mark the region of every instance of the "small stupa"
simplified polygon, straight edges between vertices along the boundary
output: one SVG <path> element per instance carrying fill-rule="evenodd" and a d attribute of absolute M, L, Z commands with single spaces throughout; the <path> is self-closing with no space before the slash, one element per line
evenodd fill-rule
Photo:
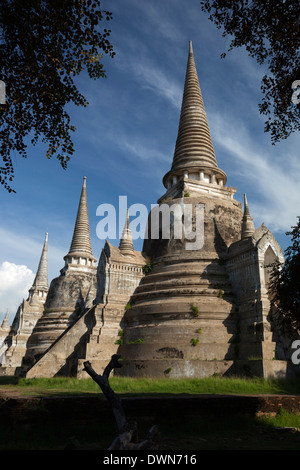
<path fill-rule="evenodd" d="M 65 264 L 58 277 L 52 280 L 45 304 L 43 314 L 37 323 L 29 339 L 24 365 L 28 367 L 34 363 L 57 339 L 63 332 L 73 324 L 82 313 L 86 306 L 86 302 L 91 295 L 92 288 L 94 297 L 97 281 L 96 276 L 97 268 L 95 265 L 96 259 L 93 255 L 91 246 L 86 188 L 86 177 L 84 177 L 73 235 L 69 251 L 64 258 Z"/>
<path fill-rule="evenodd" d="M 5 368 L 11 376 L 22 365 L 23 359 L 26 353 L 28 341 L 36 324 L 43 314 L 44 306 L 47 297 L 48 291 L 48 233 L 46 233 L 43 247 L 37 271 L 27 299 L 22 301 L 18 308 L 10 328 L 5 339 L 4 345 L 6 349 L 5 354 L 2 354 L 1 361 L 2 374 Z"/>

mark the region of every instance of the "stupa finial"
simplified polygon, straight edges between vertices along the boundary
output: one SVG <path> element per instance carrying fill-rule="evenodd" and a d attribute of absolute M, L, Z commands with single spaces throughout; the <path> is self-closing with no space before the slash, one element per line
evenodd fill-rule
<path fill-rule="evenodd" d="M 48 248 L 48 233 L 46 233 L 43 247 L 38 267 L 34 281 L 32 287 L 32 289 L 39 289 L 43 290 L 48 289 L 48 259 L 47 261 L 48 253 L 47 255 Z"/>
<path fill-rule="evenodd" d="M 255 231 L 254 223 L 253 220 L 250 215 L 250 211 L 248 205 L 246 194 L 244 194 L 244 214 L 242 222 L 242 231 L 241 238 L 244 239 L 252 236 Z"/>
<path fill-rule="evenodd" d="M 133 244 L 131 231 L 129 221 L 129 212 L 127 208 L 127 212 L 125 224 L 120 241 L 119 248 L 121 253 L 125 255 L 132 255 L 134 252 L 134 248 Z"/>
<path fill-rule="evenodd" d="M 192 41 L 189 41 L 189 50 L 181 109 L 177 138 L 171 170 L 164 176 L 163 181 L 166 188 L 168 188 L 173 179 L 178 180 L 179 178 L 189 174 L 195 179 L 201 179 L 200 174 L 206 175 L 213 183 L 222 180 L 222 185 L 226 184 L 226 174 L 218 167 L 209 128 L 199 83 L 193 52 Z"/>
<path fill-rule="evenodd" d="M 86 188 L 86 176 L 83 179 L 83 184 L 80 198 L 76 220 L 71 245 L 67 256 L 71 256 L 73 255 L 77 256 L 81 253 L 88 256 L 93 257 L 90 238 L 89 220 L 88 215 L 88 210 Z"/>

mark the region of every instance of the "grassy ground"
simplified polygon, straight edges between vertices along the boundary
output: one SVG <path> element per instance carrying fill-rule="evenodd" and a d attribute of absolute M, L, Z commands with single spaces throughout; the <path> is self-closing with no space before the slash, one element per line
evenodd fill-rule
<path fill-rule="evenodd" d="M 175 450 L 179 449 L 192 450 L 300 450 L 300 434 L 297 430 L 300 426 L 300 416 L 287 413 L 283 410 L 276 416 L 267 416 L 254 418 L 242 416 L 234 416 L 229 419 L 222 417 L 204 418 L 191 423 L 184 423 L 179 429 L 174 426 L 170 427 L 166 427 L 162 426 L 161 432 L 164 437 L 162 441 L 162 449 L 167 450 Z"/>
<path fill-rule="evenodd" d="M 189 394 L 251 394 L 255 395 L 268 394 L 293 394 L 298 395 L 300 392 L 300 380 L 295 380 L 277 379 L 267 380 L 260 378 L 247 379 L 214 377 L 197 379 L 140 379 L 121 377 L 114 377 L 110 378 L 110 385 L 117 394 L 136 395 Z M 40 396 L 52 394 L 97 394 L 101 393 L 99 386 L 91 379 L 54 378 L 28 379 L 19 379 L 12 377 L 0 377 L 0 390 L 9 390 L 23 395 L 38 395 Z"/>
<path fill-rule="evenodd" d="M 172 418 L 160 423 L 160 431 L 159 450 L 172 451 L 183 450 L 300 450 L 300 415 L 296 413 L 288 413 L 282 408 L 276 416 L 267 415 L 259 417 L 241 416 L 199 416 L 183 416 L 178 409 Z M 18 423 L 18 426 L 7 426 L 0 418 L 0 450 L 105 450 L 117 435 L 116 425 L 113 418 L 107 420 L 91 422 L 63 422 L 58 426 L 50 422 Z M 251 395 L 272 394 L 286 394 L 299 395 L 300 391 L 299 381 L 278 380 L 214 378 L 182 380 L 163 379 L 157 380 L 112 377 L 110 383 L 115 392 L 120 396 L 149 396 L 213 394 Z M 24 396 L 100 395 L 101 391 L 98 385 L 90 379 L 80 380 L 65 378 L 41 379 L 20 379 L 0 377 L 0 390 Z M 141 418 L 138 423 L 141 438 L 150 426 L 149 420 Z"/>
<path fill-rule="evenodd" d="M 160 424 L 160 436 L 157 450 L 165 451 L 194 450 L 198 451 L 203 450 L 300 450 L 300 434 L 297 430 L 300 426 L 299 416 L 287 413 L 283 411 L 277 416 L 268 416 L 257 418 L 253 418 L 241 416 L 234 416 L 230 419 L 222 417 L 204 417 L 179 421 L 175 418 Z M 0 422 L 0 450 L 106 450 L 118 434 L 113 419 L 108 421 L 68 423 L 63 422 L 58 426 L 53 424 L 29 423 L 19 425 L 13 429 L 9 429 Z M 149 427 L 149 423 L 140 419 L 138 425 L 140 438 L 144 437 Z"/>

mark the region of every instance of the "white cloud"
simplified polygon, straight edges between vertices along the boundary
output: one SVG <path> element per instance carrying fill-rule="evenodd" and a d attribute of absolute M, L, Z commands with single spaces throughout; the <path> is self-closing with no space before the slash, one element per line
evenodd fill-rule
<path fill-rule="evenodd" d="M 15 234 L 12 229 L 4 229 L 0 228 L 0 245 L 5 248 L 0 256 L 0 325 L 7 309 L 9 313 L 9 322 L 11 323 L 18 307 L 24 298 L 28 298 L 28 290 L 31 286 L 34 279 L 42 251 L 44 240 L 36 240 L 34 236 L 25 236 L 19 231 Z M 63 257 L 67 251 L 51 244 L 48 239 L 48 280 L 50 285 L 51 280 L 59 275 L 59 271 L 64 265 Z M 65 238 L 61 237 L 61 245 L 65 244 Z M 59 244 L 59 239 L 55 242 Z"/>
<path fill-rule="evenodd" d="M 33 272 L 25 265 L 18 265 L 4 260 L 0 266 L 0 302 L 1 324 L 7 309 L 9 313 L 9 323 L 11 324 L 17 309 L 22 300 L 28 296 L 28 291 L 32 284 L 35 276 Z"/>

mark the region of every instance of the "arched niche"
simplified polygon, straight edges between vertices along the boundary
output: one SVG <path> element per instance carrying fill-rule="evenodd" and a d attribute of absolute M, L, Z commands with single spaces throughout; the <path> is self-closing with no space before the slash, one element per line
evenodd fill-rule
<path fill-rule="evenodd" d="M 278 257 L 271 246 L 272 245 L 269 245 L 266 250 L 264 254 L 264 282 L 266 290 L 268 291 L 269 285 L 271 279 L 272 267 L 278 260 Z"/>
<path fill-rule="evenodd" d="M 280 246 L 277 241 L 273 235 L 267 228 L 263 223 L 255 232 L 252 238 L 255 245 L 257 249 L 258 263 L 259 267 L 259 274 L 261 289 L 261 294 L 268 296 L 268 286 L 270 279 L 270 275 L 272 268 L 270 267 L 277 259 L 280 263 L 284 263 L 284 258 L 282 250 Z"/>

